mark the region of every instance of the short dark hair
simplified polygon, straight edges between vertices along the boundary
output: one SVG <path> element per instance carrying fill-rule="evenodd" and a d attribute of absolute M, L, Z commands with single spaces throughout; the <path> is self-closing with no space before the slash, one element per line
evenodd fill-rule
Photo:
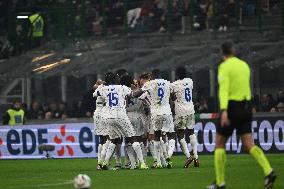
<path fill-rule="evenodd" d="M 122 68 L 122 69 L 117 70 L 116 73 L 120 78 L 125 75 L 129 75 L 128 74 L 127 70 Z"/>
<path fill-rule="evenodd" d="M 143 73 L 145 74 L 141 74 L 139 78 L 140 80 L 143 79 L 151 79 L 151 74 L 147 73 Z"/>
<path fill-rule="evenodd" d="M 105 81 L 107 85 L 113 84 L 117 84 L 119 80 L 119 79 L 118 75 L 112 72 L 109 72 L 105 74 Z"/>
<path fill-rule="evenodd" d="M 126 87 L 131 87 L 132 84 L 134 84 L 133 77 L 129 75 L 123 75 L 120 79 L 120 84 L 123 85 L 128 86 Z"/>
<path fill-rule="evenodd" d="M 161 77 L 161 73 L 159 69 L 156 69 L 152 70 L 152 71 L 151 75 L 153 79 L 156 79 Z"/>
<path fill-rule="evenodd" d="M 182 67 L 178 67 L 176 70 L 176 75 L 177 79 L 182 79 L 186 78 L 186 68 L 181 66 Z"/>
<path fill-rule="evenodd" d="M 233 55 L 234 53 L 234 46 L 232 42 L 231 41 L 228 41 L 224 42 L 221 46 L 222 54 L 225 56 Z"/>

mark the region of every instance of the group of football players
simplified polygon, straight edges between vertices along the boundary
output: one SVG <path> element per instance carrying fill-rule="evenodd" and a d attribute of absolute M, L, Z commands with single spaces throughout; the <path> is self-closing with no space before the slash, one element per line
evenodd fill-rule
<path fill-rule="evenodd" d="M 118 169 L 122 167 L 121 158 L 121 145 L 124 140 L 125 160 L 125 168 L 134 169 L 138 168 L 143 169 L 148 169 L 146 162 L 147 154 L 149 150 L 154 160 L 151 168 L 170 168 L 173 166 L 172 161 L 172 156 L 176 146 L 176 138 L 179 143 L 183 152 L 186 156 L 186 160 L 184 166 L 186 168 L 193 162 L 195 167 L 199 167 L 199 163 L 197 151 L 197 140 L 194 131 L 195 120 L 194 113 L 194 106 L 192 100 L 193 81 L 186 76 L 186 70 L 183 66 L 176 69 L 176 81 L 172 83 L 162 78 L 159 70 L 153 70 L 151 74 L 142 74 L 137 82 L 128 73 L 121 76 L 111 72 L 106 73 L 104 81 L 98 80 L 95 86 L 95 91 L 93 95 L 96 99 L 96 109 L 94 113 L 94 128 L 95 134 L 99 137 L 98 154 L 98 161 L 97 170 L 104 170 L 110 169 L 110 160 L 114 154 L 116 164 L 114 169 Z M 185 132 L 189 132 L 189 137 L 192 148 L 192 153 L 190 153 L 185 137 Z"/>

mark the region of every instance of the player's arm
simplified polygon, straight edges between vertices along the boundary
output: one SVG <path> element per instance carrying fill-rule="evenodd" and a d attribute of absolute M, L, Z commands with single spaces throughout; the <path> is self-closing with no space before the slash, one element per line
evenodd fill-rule
<path fill-rule="evenodd" d="M 93 94 L 93 97 L 96 97 L 101 96 L 100 92 L 99 88 L 100 90 L 100 87 L 98 87 Z"/>
<path fill-rule="evenodd" d="M 145 92 L 149 90 L 150 82 L 149 81 L 145 83 L 143 87 L 132 93 L 132 95 L 134 98 L 138 98 L 139 97 Z"/>
<path fill-rule="evenodd" d="M 219 89 L 219 93 L 220 109 L 223 110 L 227 110 L 228 106 L 229 88 L 229 75 L 228 71 L 225 66 L 221 64 L 219 67 L 218 75 Z"/>

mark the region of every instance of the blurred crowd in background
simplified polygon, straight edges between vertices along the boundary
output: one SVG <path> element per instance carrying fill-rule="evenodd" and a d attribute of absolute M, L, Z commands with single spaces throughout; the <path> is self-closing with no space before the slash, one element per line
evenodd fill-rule
<path fill-rule="evenodd" d="M 279 11 L 280 0 L 263 0 L 259 1 L 253 0 L 71 0 L 4 0 L 0 2 L 0 59 L 6 59 L 13 55 L 21 53 L 34 47 L 30 42 L 32 38 L 30 31 L 33 25 L 29 19 L 18 19 L 18 16 L 28 15 L 29 16 L 38 12 L 42 18 L 44 25 L 42 38 L 46 41 L 58 38 L 75 37 L 80 37 L 117 34 L 123 32 L 135 32 L 139 33 L 152 32 L 160 33 L 169 32 L 185 33 L 187 31 L 198 31 L 203 30 L 224 32 L 234 28 L 236 26 L 242 24 L 243 17 L 251 17 L 256 16 L 259 12 L 272 14 Z"/>

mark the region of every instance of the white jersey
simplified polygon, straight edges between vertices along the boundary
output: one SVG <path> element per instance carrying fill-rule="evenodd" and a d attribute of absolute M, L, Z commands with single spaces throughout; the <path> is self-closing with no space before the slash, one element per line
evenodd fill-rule
<path fill-rule="evenodd" d="M 105 102 L 105 106 L 104 111 L 102 116 L 106 118 L 120 118 L 122 114 L 126 115 L 126 97 L 131 95 L 132 92 L 131 89 L 125 86 L 119 85 L 107 85 L 109 86 L 104 86 L 100 88 L 97 89 L 94 93 L 95 96 L 102 96 Z"/>
<path fill-rule="evenodd" d="M 137 98 L 130 98 L 132 99 L 128 99 L 127 110 L 127 112 L 135 112 L 143 114 L 144 112 L 144 108 L 142 100 L 141 100 Z"/>
<path fill-rule="evenodd" d="M 186 116 L 194 114 L 194 107 L 192 99 L 192 95 L 193 83 L 192 79 L 188 78 L 184 78 L 183 80 L 178 80 L 172 83 L 171 85 L 172 91 L 175 95 L 176 96 L 175 105 L 175 111 L 176 117 Z"/>
<path fill-rule="evenodd" d="M 156 79 L 148 82 L 142 87 L 142 90 L 146 92 L 148 97 L 149 97 L 149 101 L 151 114 L 152 116 L 165 115 L 172 115 L 171 110 L 169 102 L 170 95 L 171 91 L 170 86 L 170 82 L 166 80 L 162 79 Z"/>
<path fill-rule="evenodd" d="M 98 95 L 98 94 L 102 93 L 99 91 L 101 91 L 104 86 L 105 85 L 100 84 L 102 85 L 99 85 L 95 92 L 93 93 L 93 97 L 96 97 L 96 108 L 95 112 L 98 114 L 101 114 L 104 106 L 105 101 L 103 97 Z"/>

